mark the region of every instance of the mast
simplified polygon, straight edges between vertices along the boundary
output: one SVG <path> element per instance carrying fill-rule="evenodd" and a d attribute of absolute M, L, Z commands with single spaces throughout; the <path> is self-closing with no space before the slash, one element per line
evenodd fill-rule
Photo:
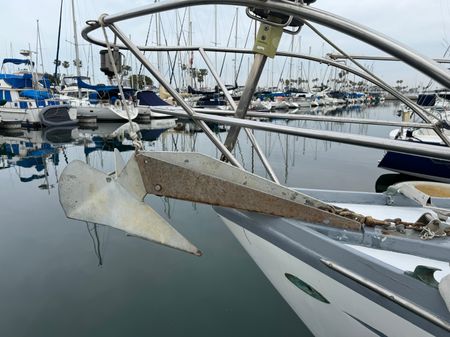
<path fill-rule="evenodd" d="M 235 28 L 235 48 L 237 48 L 238 32 L 238 14 L 239 9 L 240 8 L 236 7 L 236 11 Z M 234 75 L 235 85 L 237 82 L 237 54 L 235 54 L 234 61 Z"/>
<path fill-rule="evenodd" d="M 161 18 L 160 13 L 157 13 L 155 17 L 156 35 L 156 42 L 158 47 L 161 46 Z M 161 54 L 159 51 L 157 54 L 156 52 L 157 60 L 157 68 L 160 73 L 162 69 L 161 62 Z"/>
<path fill-rule="evenodd" d="M 188 63 L 189 65 L 189 69 L 188 74 L 189 72 L 190 83 L 191 87 L 194 87 L 194 74 L 192 74 L 193 64 L 193 52 L 192 50 L 189 54 L 189 59 Z M 192 46 L 192 30 L 191 11 L 191 7 L 188 7 L 188 20 L 189 24 L 188 37 L 188 42 L 189 46 Z"/>
<path fill-rule="evenodd" d="M 310 71 L 311 66 L 311 62 L 312 61 L 308 60 L 308 71 L 307 69 L 308 73 L 307 76 L 308 92 L 311 92 L 310 77 L 311 72 Z M 309 46 L 309 57 L 311 54 L 311 46 Z"/>
<path fill-rule="evenodd" d="M 289 91 L 292 87 L 292 75 L 293 59 L 294 58 L 290 57 L 289 72 L 289 84 L 288 89 Z M 291 41 L 290 52 L 293 53 L 294 47 L 294 35 L 291 36 Z"/>
<path fill-rule="evenodd" d="M 215 35 L 214 44 L 217 49 L 218 45 L 218 6 L 216 5 L 214 5 L 214 9 L 215 25 Z M 216 71 L 218 67 L 218 54 L 219 53 L 215 52 L 215 64 L 214 64 Z"/>
<path fill-rule="evenodd" d="M 75 16 L 75 9 L 74 0 L 72 0 L 72 10 L 73 22 L 74 36 L 75 52 L 76 56 L 75 63 L 77 71 L 77 77 L 81 77 L 80 61 L 79 54 L 79 49 L 77 32 L 77 28 Z M 78 98 L 81 98 L 81 90 L 78 86 Z"/>
<path fill-rule="evenodd" d="M 95 74 L 94 61 L 93 50 L 93 46 L 94 45 L 90 44 L 91 61 L 92 73 L 92 82 L 90 82 L 94 84 L 96 83 Z"/>
<path fill-rule="evenodd" d="M 42 45 L 41 41 L 40 32 L 39 20 L 37 20 L 37 36 L 36 55 L 36 65 L 38 65 L 39 64 L 39 60 L 40 58 L 40 65 L 42 73 L 43 75 L 44 73 L 43 54 L 42 49 Z"/>
<path fill-rule="evenodd" d="M 39 66 L 39 20 L 36 20 L 36 39 L 35 52 L 34 50 L 35 56 L 36 74 L 36 81 L 38 81 L 37 73 Z M 33 54 L 32 52 L 31 55 Z M 31 48 L 30 49 L 31 51 Z"/>
<path fill-rule="evenodd" d="M 54 73 L 55 83 L 58 84 L 58 68 L 60 64 L 59 55 L 61 30 L 62 18 L 63 0 L 61 0 L 60 7 L 60 14 L 59 21 L 58 34 L 57 47 L 55 63 L 55 69 Z"/>

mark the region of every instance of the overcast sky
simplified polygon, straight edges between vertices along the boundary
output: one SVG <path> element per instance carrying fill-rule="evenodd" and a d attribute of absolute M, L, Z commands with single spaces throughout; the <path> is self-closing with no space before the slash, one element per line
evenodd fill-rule
<path fill-rule="evenodd" d="M 429 57 L 442 57 L 449 45 L 450 7 L 450 0 L 435 0 L 429 1 L 419 0 L 347 0 L 343 1 L 329 0 L 318 0 L 313 6 L 345 17 L 369 27 L 405 44 L 415 50 Z M 48 0 L 30 1 L 23 2 L 2 2 L 2 30 L 0 30 L 0 57 L 21 57 L 18 53 L 20 49 L 29 49 L 36 50 L 36 27 L 39 20 L 44 70 L 53 73 L 53 63 L 56 53 L 57 34 L 60 0 Z M 76 17 L 79 34 L 87 19 L 96 19 L 102 13 L 114 13 L 151 3 L 154 1 L 134 0 L 76 0 Z M 192 8 L 193 34 L 194 45 L 203 44 L 212 45 L 214 41 L 214 10 L 212 6 Z M 402 79 L 411 86 L 426 83 L 426 79 L 409 68 L 396 63 L 364 62 L 390 83 Z M 70 0 L 64 0 L 63 21 L 61 44 L 61 60 L 74 60 L 73 35 Z M 297 35 L 294 39 L 294 49 L 307 54 L 310 48 L 313 55 L 320 56 L 332 50 L 310 31 L 304 28 L 301 39 Z M 234 46 L 235 41 L 232 23 L 236 9 L 232 7 L 219 6 L 219 34 L 218 44 L 226 47 L 228 37 L 231 33 L 230 46 Z M 318 26 L 325 33 L 349 53 L 372 55 L 382 53 L 343 35 Z M 121 23 L 120 27 L 138 43 L 142 44 L 145 40 L 150 18 L 146 17 L 132 22 Z M 176 40 L 176 31 L 175 16 L 173 12 L 164 15 L 162 20 L 164 33 L 169 45 L 174 45 Z M 269 84 L 272 80 L 277 81 L 283 68 L 284 59 L 273 63 L 269 62 L 262 85 Z M 238 46 L 243 48 L 250 23 L 241 7 L 238 16 Z M 80 37 L 81 51 L 81 58 L 83 62 L 83 73 L 87 73 L 91 63 L 89 55 L 90 49 Z M 331 73 L 322 66 L 309 65 L 310 76 L 323 79 Z M 232 79 L 234 70 L 233 56 L 228 56 L 224 68 L 224 77 L 228 82 Z M 293 62 L 291 70 L 291 77 L 299 76 L 301 67 L 305 76 L 308 63 Z M 98 71 L 98 47 L 93 47 L 96 82 L 105 82 Z M 250 60 L 243 58 L 239 80 L 243 83 Z M 280 49 L 286 50 L 290 48 L 291 36 L 284 36 Z M 156 44 L 156 33 L 154 25 L 150 31 L 149 44 Z M 282 77 L 287 79 L 290 62 L 286 63 Z M 197 55 L 194 61 L 194 66 L 203 67 Z M 130 58 L 128 62 L 135 71 L 137 63 Z M 220 64 L 223 55 L 219 55 L 218 59 Z M 69 68 L 69 72 L 74 73 L 75 69 Z M 155 62 L 154 55 L 149 57 Z M 179 15 L 184 15 L 180 10 Z"/>

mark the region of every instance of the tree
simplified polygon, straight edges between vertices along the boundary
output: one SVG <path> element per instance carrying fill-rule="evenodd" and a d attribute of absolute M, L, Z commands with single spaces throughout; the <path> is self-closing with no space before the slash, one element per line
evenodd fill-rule
<path fill-rule="evenodd" d="M 68 71 L 67 70 L 70 66 L 70 63 L 67 61 L 63 61 L 62 64 L 63 68 L 64 68 L 66 69 L 66 75 L 68 75 Z"/>
<path fill-rule="evenodd" d="M 152 86 L 153 84 L 153 82 L 151 78 L 145 75 L 141 75 L 143 74 L 139 75 L 131 75 L 129 78 L 129 80 L 133 89 L 138 89 L 138 90 L 142 89 L 146 86 Z"/>
<path fill-rule="evenodd" d="M 82 61 L 80 60 L 73 60 L 73 65 L 76 67 L 80 66 L 78 67 L 82 68 Z"/>
<path fill-rule="evenodd" d="M 195 83 L 194 86 L 197 87 L 197 83 L 196 85 L 197 79 L 197 68 L 191 67 L 192 68 L 188 68 L 189 73 L 191 78 L 193 79 Z"/>
<path fill-rule="evenodd" d="M 198 69 L 196 73 L 197 79 L 200 84 L 200 87 L 202 87 L 202 83 L 203 83 L 205 78 L 208 74 L 208 70 L 206 69 Z"/>
<path fill-rule="evenodd" d="M 123 65 L 122 68 L 122 74 L 125 76 L 127 76 L 130 71 L 132 70 L 131 66 L 127 65 Z"/>

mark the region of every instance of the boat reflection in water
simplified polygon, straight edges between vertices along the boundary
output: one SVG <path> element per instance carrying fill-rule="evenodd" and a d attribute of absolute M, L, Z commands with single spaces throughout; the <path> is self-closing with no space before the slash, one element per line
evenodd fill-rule
<path fill-rule="evenodd" d="M 28 183 L 34 181 L 42 181 L 38 188 L 50 190 L 56 186 L 58 174 L 55 168 L 59 165 L 61 153 L 64 151 L 64 144 L 69 144 L 75 140 L 74 135 L 74 130 L 70 128 L 56 129 L 33 130 L 29 131 L 24 130 L 8 131 L 4 131 L 0 133 L 0 146 L 2 158 L 2 168 L 9 168 L 14 167 L 21 182 Z M 49 165 L 55 169 L 55 182 L 51 183 L 49 175 Z M 55 144 L 53 140 L 59 140 Z"/>
<path fill-rule="evenodd" d="M 86 159 L 90 153 L 97 151 L 112 151 L 116 148 L 120 151 L 134 151 L 130 136 L 130 125 L 126 123 L 100 123 L 92 129 L 82 129 L 78 127 L 50 127 L 39 130 L 0 130 L 0 139 L 1 169 L 15 168 L 21 182 L 43 181 L 38 188 L 50 190 L 56 186 L 59 174 L 57 169 L 62 158 L 67 165 L 68 161 L 66 150 L 68 146 L 83 145 Z M 175 118 L 160 120 L 155 120 L 145 124 L 133 123 L 134 130 L 138 132 L 142 140 L 148 142 L 155 142 L 164 131 L 177 125 Z M 54 182 L 51 182 L 50 171 L 52 167 L 54 171 Z"/>

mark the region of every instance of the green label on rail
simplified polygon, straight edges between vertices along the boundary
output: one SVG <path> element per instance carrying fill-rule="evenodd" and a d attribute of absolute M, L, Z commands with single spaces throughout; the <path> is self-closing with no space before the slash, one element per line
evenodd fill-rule
<path fill-rule="evenodd" d="M 283 32 L 283 28 L 269 25 L 264 23 L 262 23 L 259 28 L 259 29 L 253 51 L 271 58 L 274 58 L 276 54 L 280 41 Z"/>

